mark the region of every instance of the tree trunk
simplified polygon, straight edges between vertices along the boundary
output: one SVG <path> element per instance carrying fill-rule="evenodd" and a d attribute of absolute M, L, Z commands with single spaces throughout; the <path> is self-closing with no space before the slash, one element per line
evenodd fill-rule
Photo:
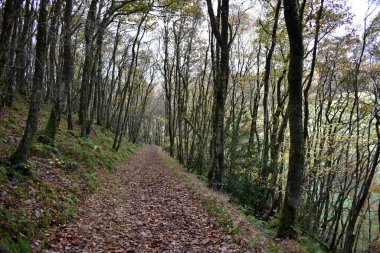
<path fill-rule="evenodd" d="M 209 175 L 209 185 L 215 190 L 219 190 L 221 186 L 224 169 L 224 126 L 225 102 L 227 91 L 229 72 L 229 53 L 230 49 L 229 34 L 229 25 L 228 21 L 229 15 L 229 0 L 222 0 L 220 7 L 218 3 L 218 16 L 220 11 L 221 22 L 221 26 L 219 29 L 214 13 L 211 0 L 207 0 L 208 10 L 213 34 L 217 41 L 218 46 L 220 49 L 220 56 L 219 61 L 214 68 L 216 68 L 216 78 L 214 88 L 215 99 L 213 108 L 214 110 L 214 122 L 212 150 L 212 163 Z"/>
<path fill-rule="evenodd" d="M 27 68 L 27 38 L 30 31 L 31 21 L 30 23 L 32 14 L 30 8 L 30 0 L 26 0 L 24 10 L 25 12 L 24 17 L 24 21 L 20 37 L 18 43 L 16 51 L 16 61 L 15 65 L 17 66 L 16 71 L 16 87 L 19 94 L 23 96 L 27 95 L 27 81 L 25 76 Z"/>
<path fill-rule="evenodd" d="M 278 0 L 275 10 L 274 22 L 272 31 L 271 40 L 271 45 L 269 49 L 268 53 L 266 57 L 265 67 L 264 82 L 264 95 L 263 99 L 264 119 L 264 145 L 263 150 L 262 161 L 261 180 L 266 181 L 269 174 L 268 168 L 269 154 L 269 132 L 270 128 L 269 123 L 268 101 L 269 87 L 271 68 L 272 59 L 276 44 L 277 36 L 277 32 L 278 22 L 281 4 L 282 0 Z"/>
<path fill-rule="evenodd" d="M 73 5 L 71 0 L 66 0 L 66 4 L 64 14 L 63 40 L 63 62 L 62 79 L 58 80 L 59 84 L 57 93 L 55 103 L 50 115 L 49 120 L 46 127 L 45 132 L 47 139 L 50 142 L 54 141 L 57 130 L 58 130 L 67 97 L 68 90 L 70 89 L 72 77 L 73 69 L 73 60 L 71 46 L 71 29 L 72 9 Z"/>
<path fill-rule="evenodd" d="M 23 0 L 6 0 L 4 4 L 2 23 L 1 33 L 0 34 L 0 114 L 2 109 L 7 104 L 7 99 L 10 94 L 8 94 L 11 89 L 12 92 L 12 86 L 9 90 L 9 84 L 6 80 L 10 71 L 9 66 L 12 64 L 8 62 L 14 59 L 10 59 L 10 54 L 12 50 L 12 35 L 13 29 L 17 29 L 17 25 L 15 25 L 19 11 L 22 5 Z"/>
<path fill-rule="evenodd" d="M 316 30 L 314 38 L 314 43 L 312 55 L 311 69 L 308 77 L 308 81 L 306 86 L 304 90 L 304 116 L 305 114 L 304 121 L 304 137 L 307 141 L 308 137 L 308 129 L 309 113 L 308 98 L 308 94 L 312 83 L 315 70 L 316 61 L 317 57 L 317 52 L 319 40 L 319 36 L 321 24 L 320 23 L 322 16 L 324 5 L 324 0 L 321 0 L 321 4 L 317 14 L 316 23 Z"/>
<path fill-rule="evenodd" d="M 46 94 L 44 99 L 45 103 L 52 99 L 55 95 L 60 82 L 57 71 L 56 64 L 57 60 L 56 59 L 56 51 L 60 21 L 59 17 L 61 13 L 61 0 L 56 0 L 53 6 L 52 11 L 50 26 L 48 30 L 48 40 L 47 40 L 49 51 L 47 69 L 48 69 L 46 87 Z"/>
<path fill-rule="evenodd" d="M 81 125 L 81 137 L 87 137 L 87 131 L 89 118 L 89 114 L 88 110 L 90 99 L 91 82 L 90 82 L 92 67 L 94 60 L 94 47 L 93 43 L 94 37 L 95 27 L 96 11 L 98 0 L 92 0 L 90 6 L 88 14 L 86 21 L 85 29 L 85 33 L 86 49 L 84 66 L 83 67 L 82 80 L 80 92 L 80 100 L 79 117 L 79 121 Z"/>
<path fill-rule="evenodd" d="M 13 165 L 25 162 L 27 158 L 37 127 L 40 105 L 43 93 L 42 92 L 44 75 L 44 71 L 46 60 L 46 44 L 47 22 L 48 12 L 47 10 L 48 0 L 41 0 L 40 2 L 38 23 L 36 41 L 36 52 L 35 69 L 33 79 L 33 85 L 32 89 L 30 106 L 27 120 L 26 125 L 22 139 L 17 149 L 14 153 L 10 158 L 10 161 Z"/>
<path fill-rule="evenodd" d="M 286 25 L 290 47 L 290 55 L 288 77 L 289 99 L 289 117 L 290 143 L 289 164 L 285 196 L 280 221 L 280 225 L 277 232 L 280 237 L 296 238 L 297 236 L 293 228 L 297 222 L 297 216 L 299 205 L 304 166 L 304 140 L 302 118 L 302 86 L 303 64 L 303 48 L 302 25 L 297 3 L 297 0 L 284 0 L 284 12 Z"/>

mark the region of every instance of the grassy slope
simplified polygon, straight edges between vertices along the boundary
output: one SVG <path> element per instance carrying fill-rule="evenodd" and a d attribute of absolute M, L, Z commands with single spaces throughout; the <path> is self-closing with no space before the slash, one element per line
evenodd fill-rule
<path fill-rule="evenodd" d="M 97 189 L 100 185 L 98 177 L 106 173 L 111 173 L 116 162 L 125 159 L 127 155 L 135 151 L 139 147 L 126 142 L 117 153 L 111 149 L 113 137 L 113 133 L 95 124 L 89 138 L 85 139 L 80 138 L 78 129 L 71 132 L 66 132 L 66 121 L 63 119 L 56 140 L 56 145 L 52 147 L 38 142 L 34 142 L 27 166 L 32 174 L 26 177 L 20 173 L 16 173 L 0 165 L 0 252 L 29 252 L 31 239 L 41 235 L 41 230 L 52 225 L 65 223 L 69 219 L 75 216 L 78 203 L 84 198 Z M 4 113 L 0 117 L 0 159 L 4 160 L 15 150 L 22 135 L 27 115 L 27 102 L 18 98 L 12 108 L 6 108 Z M 51 105 L 42 105 L 38 135 L 46 124 L 50 111 Z"/>
<path fill-rule="evenodd" d="M 205 210 L 213 216 L 217 224 L 225 228 L 225 232 L 254 252 L 271 252 L 275 253 L 280 252 L 294 253 L 297 252 L 323 252 L 320 248 L 318 244 L 304 237 L 300 238 L 301 244 L 292 240 L 282 240 L 275 237 L 275 223 L 260 221 L 250 214 L 240 206 L 233 203 L 228 196 L 222 193 L 217 193 L 208 188 L 206 182 L 194 174 L 187 172 L 185 168 L 165 153 L 161 152 L 161 157 L 174 176 L 184 183 L 188 189 L 196 194 Z"/>

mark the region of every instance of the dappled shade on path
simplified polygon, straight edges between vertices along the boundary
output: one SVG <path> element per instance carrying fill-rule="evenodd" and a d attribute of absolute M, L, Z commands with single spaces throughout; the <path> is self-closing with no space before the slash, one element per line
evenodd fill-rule
<path fill-rule="evenodd" d="M 121 164 L 116 172 L 109 178 L 105 178 L 103 186 L 90 198 L 84 202 L 77 217 L 69 224 L 49 229 L 45 234 L 49 237 L 47 244 L 48 248 L 45 252 L 240 252 L 239 247 L 223 234 L 222 229 L 213 224 L 212 219 L 201 207 L 196 197 L 175 179 L 165 167 L 158 153 L 158 149 L 152 146 L 148 146 L 142 151 L 130 156 L 125 163 Z M 37 252 L 39 242 L 35 242 L 35 248 Z"/>

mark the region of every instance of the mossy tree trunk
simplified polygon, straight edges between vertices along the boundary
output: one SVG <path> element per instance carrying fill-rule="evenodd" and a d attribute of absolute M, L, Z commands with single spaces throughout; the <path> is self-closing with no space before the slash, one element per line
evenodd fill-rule
<path fill-rule="evenodd" d="M 303 65 L 303 57 L 304 53 L 303 46 L 302 25 L 298 5 L 298 0 L 284 0 L 284 12 L 286 25 L 290 47 L 290 53 L 288 77 L 289 101 L 289 117 L 290 139 L 290 145 L 289 164 L 285 197 L 282 209 L 278 231 L 278 236 L 282 237 L 297 238 L 294 228 L 297 222 L 297 216 L 299 205 L 304 166 L 304 139 L 302 113 L 302 87 Z"/>
<path fill-rule="evenodd" d="M 58 80 L 59 84 L 54 106 L 50 114 L 49 120 L 45 129 L 45 133 L 47 138 L 50 142 L 54 141 L 57 130 L 59 126 L 67 97 L 67 93 L 71 86 L 72 77 L 73 73 L 73 59 L 71 45 L 71 31 L 72 9 L 73 7 L 72 0 L 66 0 L 66 4 L 64 13 L 63 36 L 63 67 L 62 74 L 60 80 Z"/>
<path fill-rule="evenodd" d="M 211 0 L 207 0 L 208 11 L 213 34 L 217 42 L 217 50 L 220 50 L 220 57 L 218 57 L 216 64 L 213 66 L 216 77 L 214 85 L 214 98 L 213 115 L 214 113 L 213 122 L 212 162 L 209 174 L 209 185 L 215 190 L 219 190 L 221 186 L 224 169 L 224 135 L 225 131 L 224 127 L 225 105 L 229 74 L 229 54 L 230 50 L 229 33 L 229 0 L 223 0 L 218 2 L 217 18 L 215 17 Z M 219 18 L 220 16 L 220 25 L 218 21 Z"/>

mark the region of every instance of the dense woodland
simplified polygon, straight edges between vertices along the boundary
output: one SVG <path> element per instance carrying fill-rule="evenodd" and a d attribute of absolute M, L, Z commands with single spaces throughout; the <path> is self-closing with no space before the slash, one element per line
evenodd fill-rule
<path fill-rule="evenodd" d="M 2 0 L 1 4 L 0 63 L 0 113 L 20 99 L 30 105 L 24 133 L 20 133 L 18 147 L 7 160 L 7 166 L 15 170 L 25 166 L 32 143 L 39 142 L 55 145 L 56 132 L 63 119 L 67 119 L 67 129 L 79 132 L 82 138 L 88 138 L 94 124 L 112 130 L 114 137 L 112 148 L 117 152 L 125 141 L 158 145 L 193 172 L 207 179 L 212 190 L 227 192 L 248 212 L 263 220 L 272 220 L 277 227 L 277 236 L 295 238 L 304 233 L 329 251 L 354 252 L 379 250 L 380 222 L 380 181 L 378 167 L 380 148 L 380 2 L 375 0 L 361 0 L 368 10 L 358 24 L 353 22 L 354 13 L 345 0 L 257 0 L 248 1 L 208 0 L 122 0 L 118 1 L 92 0 Z M 39 126 L 39 111 L 42 104 L 51 104 L 50 118 L 45 126 Z"/>

